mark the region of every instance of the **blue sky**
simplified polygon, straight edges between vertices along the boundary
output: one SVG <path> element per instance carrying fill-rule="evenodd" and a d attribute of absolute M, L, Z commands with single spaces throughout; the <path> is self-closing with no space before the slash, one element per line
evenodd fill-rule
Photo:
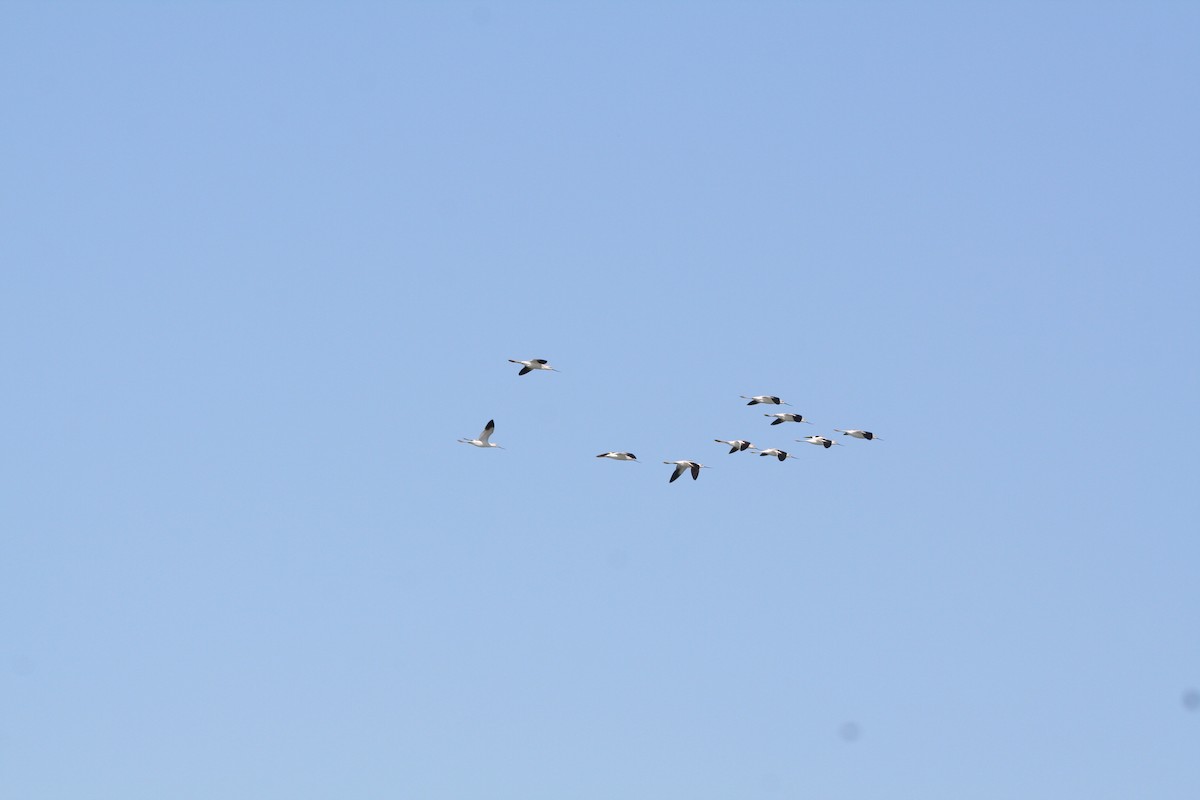
<path fill-rule="evenodd" d="M 0 356 L 5 374 L 0 577 L 0 795 L 27 798 L 871 798 L 1195 798 L 1200 790 L 1200 717 L 1180 700 L 1200 683 L 1200 552 L 1190 421 L 1198 405 L 1200 7 L 1188 3 L 326 4 L 10 3 L 0 25 L 0 214 Z M 816 424 L 771 426 L 741 394 L 780 394 Z M 791 440 L 835 428 L 869 428 L 885 438 L 824 451 Z M 727 454 L 713 438 L 742 438 L 799 451 L 795 462 Z M 669 483 L 665 459 L 711 463 L 699 480 Z M 507 358 L 547 357 L 563 372 L 519 377 Z M 460 446 L 492 417 L 502 452 Z M 642 466 L 593 458 L 609 449 L 637 452 Z"/>

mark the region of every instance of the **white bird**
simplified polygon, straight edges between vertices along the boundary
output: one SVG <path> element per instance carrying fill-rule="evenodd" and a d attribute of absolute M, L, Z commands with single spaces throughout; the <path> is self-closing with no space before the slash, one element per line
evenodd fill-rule
<path fill-rule="evenodd" d="M 827 438 L 826 437 L 814 435 L 803 439 L 797 439 L 796 442 L 804 442 L 825 447 L 827 449 L 834 445 L 838 445 L 841 446 L 841 443 Z"/>
<path fill-rule="evenodd" d="M 546 359 L 518 360 L 508 359 L 509 362 L 514 363 L 521 364 L 522 368 L 517 375 L 525 375 L 534 370 L 538 370 L 559 371 L 549 365 Z"/>
<path fill-rule="evenodd" d="M 804 419 L 802 415 L 791 413 L 776 413 L 774 414 L 764 414 L 764 416 L 776 418 L 769 424 L 776 425 L 786 422 L 792 422 L 812 424 L 812 423 Z"/>
<path fill-rule="evenodd" d="M 780 461 L 784 461 L 789 458 L 795 459 L 798 456 L 791 455 L 785 451 L 775 448 L 769 448 L 758 451 L 759 456 L 774 456 Z"/>
<path fill-rule="evenodd" d="M 871 432 L 862 430 L 851 430 L 833 429 L 836 431 L 849 436 L 861 439 L 870 440 L 882 440 Z"/>
<path fill-rule="evenodd" d="M 787 405 L 791 404 L 784 402 L 777 396 L 739 396 L 750 401 L 747 405 L 764 404 Z"/>
<path fill-rule="evenodd" d="M 500 445 L 488 442 L 495 428 L 494 420 L 489 420 L 487 424 L 477 439 L 472 439 L 460 438 L 458 442 L 470 444 L 477 447 L 489 448 L 497 448 L 504 449 Z"/>
<path fill-rule="evenodd" d="M 714 439 L 715 442 L 731 446 L 730 454 L 749 449 L 754 449 L 753 443 L 745 440 L 726 440 Z"/>
<path fill-rule="evenodd" d="M 635 455 L 628 452 L 607 452 L 595 456 L 598 458 L 607 458 L 615 460 L 628 461 L 633 461 L 638 463 Z"/>
<path fill-rule="evenodd" d="M 712 468 L 697 462 L 684 460 L 678 461 L 665 461 L 662 463 L 676 465 L 676 468 L 668 482 L 673 482 L 682 475 L 685 471 L 690 469 L 694 481 L 697 479 L 701 468 Z"/>

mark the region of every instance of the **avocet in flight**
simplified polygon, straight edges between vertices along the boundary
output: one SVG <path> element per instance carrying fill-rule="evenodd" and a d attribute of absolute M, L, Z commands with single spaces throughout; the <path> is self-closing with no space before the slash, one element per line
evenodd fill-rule
<path fill-rule="evenodd" d="M 777 396 L 741 396 L 742 398 L 750 401 L 747 405 L 764 404 L 787 405 L 791 404 L 784 402 Z"/>
<path fill-rule="evenodd" d="M 754 449 L 753 443 L 745 440 L 726 440 L 714 439 L 715 442 L 730 446 L 731 448 L 729 452 L 730 454 L 749 449 Z"/>
<path fill-rule="evenodd" d="M 497 448 L 504 449 L 500 445 L 490 442 L 489 440 L 495 428 L 494 420 L 489 420 L 479 437 L 475 439 L 460 438 L 458 442 L 470 444 L 477 447 L 488 448 Z"/>
<path fill-rule="evenodd" d="M 518 360 L 508 359 L 509 362 L 522 365 L 522 368 L 517 375 L 525 375 L 532 371 L 536 370 L 559 371 L 551 366 L 546 359 Z"/>
<path fill-rule="evenodd" d="M 670 464 L 676 467 L 668 482 L 673 482 L 681 476 L 685 471 L 690 470 L 694 481 L 698 478 L 700 469 L 709 467 L 694 461 L 681 460 L 677 461 L 664 461 L 663 464 Z"/>
<path fill-rule="evenodd" d="M 862 430 L 850 430 L 834 429 L 835 431 L 851 437 L 868 440 L 882 440 L 871 432 Z"/>
<path fill-rule="evenodd" d="M 803 439 L 794 440 L 800 442 L 805 442 L 816 445 L 822 446 L 827 449 L 834 445 L 838 445 L 841 446 L 841 443 L 831 439 L 821 436 L 814 435 Z"/>
<path fill-rule="evenodd" d="M 795 459 L 798 457 L 776 448 L 769 448 L 758 451 L 759 456 L 774 456 L 781 462 L 786 460 L 789 458 Z"/>
<path fill-rule="evenodd" d="M 596 455 L 597 458 L 606 458 L 616 460 L 637 462 L 636 456 L 634 454 L 627 452 L 608 452 Z"/>
<path fill-rule="evenodd" d="M 812 424 L 800 414 L 788 413 L 776 413 L 774 414 L 764 414 L 764 416 L 776 418 L 769 424 L 776 425 L 786 422 L 792 422 Z"/>

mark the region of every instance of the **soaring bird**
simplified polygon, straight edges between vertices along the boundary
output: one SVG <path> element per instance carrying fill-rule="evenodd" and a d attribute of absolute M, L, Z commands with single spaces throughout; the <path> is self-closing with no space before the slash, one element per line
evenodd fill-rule
<path fill-rule="evenodd" d="M 851 430 L 833 429 L 836 431 L 849 436 L 856 438 L 868 440 L 882 440 L 871 432 L 862 430 Z"/>
<path fill-rule="evenodd" d="M 814 435 L 803 439 L 794 440 L 800 442 L 805 442 L 816 445 L 822 446 L 827 449 L 834 445 L 841 445 L 841 443 L 831 439 L 821 436 Z"/>
<path fill-rule="evenodd" d="M 718 443 L 729 445 L 731 448 L 729 454 L 754 448 L 753 443 L 745 440 L 725 440 L 715 439 L 714 441 Z"/>
<path fill-rule="evenodd" d="M 504 449 L 500 445 L 489 442 L 490 437 L 494 431 L 495 427 L 494 420 L 489 420 L 479 437 L 475 439 L 471 439 L 461 438 L 457 441 L 465 443 L 484 448 L 497 448 Z"/>
<path fill-rule="evenodd" d="M 804 419 L 802 415 L 791 413 L 776 413 L 774 414 L 764 414 L 764 416 L 776 418 L 769 424 L 776 425 L 786 422 L 792 422 L 812 424 L 812 423 Z"/>
<path fill-rule="evenodd" d="M 772 456 L 777 457 L 780 462 L 784 461 L 789 458 L 795 459 L 797 457 L 779 449 L 775 448 L 767 448 L 769 449 L 760 450 L 758 454 L 761 456 Z"/>
<path fill-rule="evenodd" d="M 608 452 L 596 455 L 597 458 L 605 458 L 624 461 L 637 461 L 636 457 L 634 454 L 627 452 Z"/>
<path fill-rule="evenodd" d="M 777 396 L 741 396 L 742 398 L 750 401 L 747 405 L 764 404 L 787 405 L 791 404 L 784 402 Z"/>
<path fill-rule="evenodd" d="M 676 466 L 675 470 L 669 480 L 669 482 L 673 482 L 681 476 L 685 471 L 690 469 L 694 481 L 697 479 L 701 468 L 711 468 L 697 462 L 684 460 L 678 461 L 664 461 L 663 464 L 672 464 Z"/>
<path fill-rule="evenodd" d="M 521 364 L 522 368 L 517 375 L 525 375 L 534 370 L 538 370 L 559 371 L 549 365 L 547 360 L 543 359 L 535 359 L 523 361 L 519 360 L 508 359 L 509 362 L 514 363 Z"/>

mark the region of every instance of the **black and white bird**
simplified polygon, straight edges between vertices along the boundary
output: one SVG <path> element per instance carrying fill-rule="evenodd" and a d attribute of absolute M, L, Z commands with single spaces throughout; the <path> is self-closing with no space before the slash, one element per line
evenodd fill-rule
<path fill-rule="evenodd" d="M 764 404 L 787 405 L 791 404 L 784 402 L 777 396 L 741 396 L 742 398 L 750 401 L 747 405 Z"/>
<path fill-rule="evenodd" d="M 559 371 L 549 365 L 547 359 L 518 360 L 508 359 L 509 362 L 522 365 L 522 368 L 517 375 L 525 375 L 532 371 L 536 370 Z"/>
<path fill-rule="evenodd" d="M 782 462 L 789 458 L 794 459 L 798 457 L 776 448 L 769 448 L 767 449 L 759 450 L 758 453 L 761 456 L 773 456 Z"/>
<path fill-rule="evenodd" d="M 882 440 L 871 432 L 862 430 L 850 430 L 834 429 L 835 431 L 851 437 L 868 440 Z"/>
<path fill-rule="evenodd" d="M 814 435 L 803 439 L 797 439 L 796 442 L 805 442 L 816 445 L 822 446 L 827 449 L 834 445 L 838 445 L 841 446 L 841 443 L 831 439 L 821 436 Z"/>
<path fill-rule="evenodd" d="M 812 424 L 800 414 L 788 413 L 776 413 L 774 414 L 764 414 L 764 416 L 776 418 L 769 424 L 776 425 L 786 422 L 792 422 Z"/>
<path fill-rule="evenodd" d="M 490 442 L 489 440 L 495 428 L 494 420 L 489 420 L 479 437 L 475 439 L 460 438 L 458 442 L 470 444 L 477 447 L 488 448 L 497 448 L 504 449 L 500 445 Z"/>
<path fill-rule="evenodd" d="M 627 452 L 608 452 L 596 455 L 597 458 L 606 458 L 616 460 L 637 462 L 636 456 L 634 454 Z"/>
<path fill-rule="evenodd" d="M 725 440 L 715 439 L 714 441 L 722 444 L 729 445 L 731 448 L 729 454 L 754 448 L 753 443 L 745 440 Z"/>
<path fill-rule="evenodd" d="M 668 482 L 673 482 L 681 476 L 686 471 L 690 469 L 693 480 L 698 479 L 700 469 L 709 467 L 694 461 L 681 460 L 677 461 L 665 461 L 662 463 L 675 465 L 675 469 Z"/>

